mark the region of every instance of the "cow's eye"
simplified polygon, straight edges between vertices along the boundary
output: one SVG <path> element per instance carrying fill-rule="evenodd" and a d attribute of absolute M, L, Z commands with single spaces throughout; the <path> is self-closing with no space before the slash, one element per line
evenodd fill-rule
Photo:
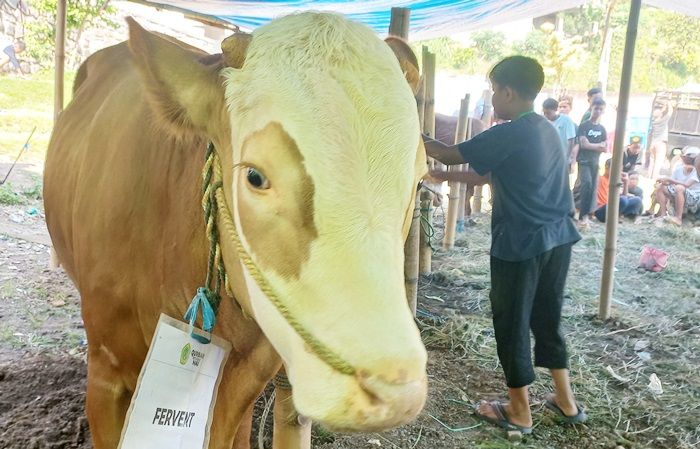
<path fill-rule="evenodd" d="M 271 186 L 268 180 L 259 170 L 251 167 L 248 167 L 247 172 L 247 180 L 250 185 L 254 188 L 264 190 L 262 189 L 267 189 Z"/>

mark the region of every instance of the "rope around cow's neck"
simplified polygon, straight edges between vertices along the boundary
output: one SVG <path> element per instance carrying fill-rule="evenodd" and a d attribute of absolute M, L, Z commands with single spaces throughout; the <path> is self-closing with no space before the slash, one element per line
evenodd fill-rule
<path fill-rule="evenodd" d="M 287 322 L 322 361 L 340 373 L 353 376 L 356 372 L 354 367 L 320 341 L 299 322 L 294 315 L 282 301 L 257 266 L 243 245 L 236 228 L 235 223 L 224 194 L 221 162 L 211 142 L 207 150 L 207 156 L 203 171 L 203 191 L 202 204 L 205 214 L 205 220 L 207 224 L 207 236 L 210 242 L 210 252 L 206 286 L 209 287 L 214 267 L 218 270 L 215 288 L 216 294 L 223 283 L 229 296 L 233 297 L 221 254 L 219 228 L 223 231 L 224 237 L 233 242 L 239 258 L 257 284 L 260 289 L 273 304 Z"/>

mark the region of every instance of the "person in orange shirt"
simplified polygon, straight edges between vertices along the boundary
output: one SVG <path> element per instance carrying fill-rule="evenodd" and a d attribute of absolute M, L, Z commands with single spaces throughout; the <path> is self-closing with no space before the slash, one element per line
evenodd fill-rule
<path fill-rule="evenodd" d="M 622 172 L 622 180 L 623 186 L 619 201 L 619 215 L 627 217 L 632 219 L 639 215 L 642 205 L 642 199 L 628 192 L 628 180 L 627 173 Z M 605 167 L 604 174 L 598 178 L 597 195 L 597 209 L 594 213 L 595 217 L 601 222 L 605 222 L 606 211 L 607 207 L 609 191 L 611 159 L 608 159 L 605 163 Z"/>

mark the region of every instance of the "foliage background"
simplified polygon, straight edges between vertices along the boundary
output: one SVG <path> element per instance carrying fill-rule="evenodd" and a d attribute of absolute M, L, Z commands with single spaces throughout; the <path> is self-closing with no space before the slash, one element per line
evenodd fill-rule
<path fill-rule="evenodd" d="M 436 55 L 439 68 L 472 75 L 482 75 L 488 72 L 491 66 L 501 58 L 511 54 L 522 54 L 536 58 L 542 63 L 546 76 L 545 87 L 557 90 L 586 90 L 598 82 L 598 66 L 602 50 L 607 12 L 610 8 L 609 26 L 613 29 L 608 86 L 614 87 L 619 85 L 626 30 L 629 13 L 629 2 L 614 0 L 593 0 L 583 6 L 560 13 L 563 17 L 563 32 L 556 32 L 552 26 L 533 29 L 524 39 L 510 42 L 505 33 L 499 31 L 485 30 L 475 32 L 470 35 L 471 44 L 465 46 L 450 38 L 441 38 L 414 43 L 416 54 L 421 54 L 421 48 L 424 44 Z M 661 89 L 674 89 L 690 82 L 700 82 L 700 19 L 643 5 L 638 30 L 632 88 L 634 92 L 651 92 Z"/>

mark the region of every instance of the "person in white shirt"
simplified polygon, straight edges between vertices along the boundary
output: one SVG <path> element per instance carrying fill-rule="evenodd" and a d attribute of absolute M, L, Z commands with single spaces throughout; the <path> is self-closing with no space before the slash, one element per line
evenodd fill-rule
<path fill-rule="evenodd" d="M 682 217 L 684 213 L 690 213 L 695 214 L 700 208 L 700 178 L 698 178 L 698 173 L 694 165 L 696 160 L 700 155 L 700 148 L 691 146 L 686 146 L 682 152 L 682 158 L 683 164 L 676 167 L 670 177 L 660 177 L 657 181 L 657 185 L 654 195 L 654 200 L 659 206 L 659 211 L 654 217 L 666 217 L 667 209 L 667 203 L 673 200 L 674 214 L 667 219 L 672 223 L 680 226 L 682 223 Z"/>

